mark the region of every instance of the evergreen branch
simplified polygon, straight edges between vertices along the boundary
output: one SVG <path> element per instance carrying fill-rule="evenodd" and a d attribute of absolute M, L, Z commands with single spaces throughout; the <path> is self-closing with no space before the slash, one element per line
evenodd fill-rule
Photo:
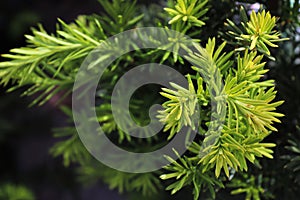
<path fill-rule="evenodd" d="M 107 14 L 102 14 L 101 16 L 97 16 L 101 22 L 102 25 L 104 30 L 107 31 L 107 35 L 114 35 L 130 29 L 134 28 L 137 24 L 142 19 L 144 15 L 143 14 L 137 15 L 139 16 L 136 15 L 137 11 L 136 0 L 132 1 L 118 0 L 98 0 L 98 1 L 102 6 L 106 13 Z"/>
<path fill-rule="evenodd" d="M 204 19 L 205 21 L 205 17 L 204 17 L 208 10 L 207 6 L 208 2 L 208 0 L 178 0 L 176 5 L 173 6 L 175 7 L 169 8 L 164 8 L 164 10 L 173 18 L 167 23 L 171 24 L 173 29 L 180 32 L 185 33 L 193 26 L 197 27 L 201 27 L 205 24 Z"/>
<path fill-rule="evenodd" d="M 246 48 L 252 51 L 258 51 L 262 53 L 272 60 L 274 60 L 270 52 L 269 47 L 279 47 L 274 43 L 278 42 L 288 40 L 288 38 L 280 38 L 281 34 L 278 31 L 274 30 L 277 21 L 276 17 L 272 17 L 270 13 L 263 10 L 262 12 L 256 13 L 252 10 L 249 21 L 245 11 L 244 7 L 240 7 L 240 13 L 241 19 L 243 19 L 241 23 L 242 27 L 240 28 L 234 24 L 235 23 L 229 20 L 225 24 L 228 28 L 229 31 L 226 33 L 231 37 L 232 37 L 236 40 L 236 44 L 237 44 L 241 47 L 235 50 L 245 50 Z"/>
<path fill-rule="evenodd" d="M 95 19 L 91 20 L 84 16 L 82 16 L 77 19 L 75 23 L 68 25 L 61 20 L 59 20 L 57 35 L 48 34 L 40 24 L 38 29 L 33 29 L 33 35 L 26 35 L 28 46 L 15 49 L 12 49 L 10 54 L 3 54 L 2 56 L 11 60 L 5 61 L 0 63 L 1 84 L 6 85 L 11 81 L 17 84 L 9 90 L 11 91 L 25 85 L 33 85 L 22 95 L 32 95 L 39 92 L 44 92 L 33 103 L 43 104 L 60 91 L 65 91 L 66 93 L 70 93 L 77 70 L 80 66 L 80 62 L 87 56 L 89 52 L 99 45 L 102 39 L 106 37 L 103 32 L 99 22 Z"/>
<path fill-rule="evenodd" d="M 157 116 L 160 120 L 165 126 L 164 131 L 170 130 L 170 134 L 168 139 L 171 139 L 174 135 L 174 134 L 179 132 L 183 126 L 188 126 L 195 130 L 195 126 L 193 116 L 198 115 L 196 108 L 198 101 L 197 95 L 190 76 L 188 74 L 187 78 L 188 78 L 189 87 L 190 88 L 186 89 L 174 83 L 171 83 L 172 87 L 178 91 L 171 90 L 166 88 L 161 89 L 164 91 L 159 94 L 165 97 L 169 99 L 169 100 L 165 102 L 162 106 L 163 106 L 164 110 L 159 111 L 159 115 Z M 200 96 L 203 91 L 198 90 Z"/>
<path fill-rule="evenodd" d="M 194 195 L 194 200 L 199 199 L 200 193 L 204 190 L 208 189 L 212 197 L 215 198 L 215 186 L 224 187 L 221 181 L 220 181 L 215 178 L 208 172 L 203 173 L 202 165 L 198 165 L 191 160 L 190 158 L 186 157 L 181 158 L 175 150 L 174 151 L 178 158 L 178 162 L 167 156 L 166 157 L 172 164 L 164 168 L 172 173 L 170 173 L 161 175 L 160 178 L 164 180 L 176 178 L 176 181 L 167 187 L 166 190 L 171 190 L 171 194 L 174 194 L 184 187 L 189 185 L 193 185 L 194 189 L 193 191 Z"/>

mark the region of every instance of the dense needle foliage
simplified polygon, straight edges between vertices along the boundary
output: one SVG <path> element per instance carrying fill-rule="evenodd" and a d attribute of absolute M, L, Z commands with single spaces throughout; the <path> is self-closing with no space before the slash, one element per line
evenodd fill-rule
<path fill-rule="evenodd" d="M 272 191 L 266 191 L 263 175 L 256 176 L 254 169 L 263 167 L 260 162 L 261 157 L 272 159 L 275 142 L 265 139 L 270 135 L 276 135 L 278 122 L 283 115 L 275 109 L 283 103 L 283 97 L 276 97 L 275 81 L 270 78 L 268 65 L 283 63 L 284 57 L 277 59 L 273 53 L 278 46 L 290 36 L 293 41 L 293 35 L 282 35 L 276 26 L 279 19 L 273 16 L 262 4 L 258 12 L 249 10 L 247 4 L 228 0 L 221 1 L 207 0 L 169 0 L 162 5 L 147 5 L 158 12 L 149 11 L 141 14 L 142 7 L 133 1 L 113 0 L 101 0 L 100 2 L 105 12 L 98 15 L 80 16 L 70 25 L 59 19 L 55 33 L 49 33 L 40 25 L 32 30 L 32 35 L 26 35 L 28 46 L 12 49 L 10 53 L 1 55 L 7 60 L 0 63 L 0 78 L 2 85 L 12 84 L 10 91 L 26 86 L 23 95 L 36 95 L 32 105 L 43 105 L 55 96 L 60 98 L 57 104 L 70 118 L 70 126 L 53 130 L 55 137 L 62 137 L 61 142 L 56 143 L 50 151 L 54 157 L 62 156 L 66 168 L 72 163 L 77 163 L 79 176 L 83 182 L 95 182 L 100 179 L 109 185 L 110 189 L 116 189 L 120 192 L 138 192 L 148 198 L 158 198 L 156 194 L 165 189 L 174 194 L 185 188 L 192 188 L 193 199 L 216 199 L 232 187 L 231 195 L 244 194 L 245 199 L 266 199 L 275 197 Z M 76 75 L 84 58 L 107 38 L 123 31 L 143 26 L 155 26 L 178 31 L 191 37 L 198 45 L 185 57 L 180 57 L 178 52 L 186 47 L 183 41 L 170 41 L 173 52 L 159 50 L 137 51 L 125 55 L 114 61 L 101 79 L 96 108 L 99 123 L 110 139 L 124 148 L 133 149 L 137 152 L 142 151 L 151 151 L 154 146 L 161 146 L 174 137 L 185 126 L 196 128 L 199 134 L 184 155 L 175 160 L 166 155 L 171 164 L 156 172 L 141 174 L 133 174 L 116 171 L 101 164 L 90 155 L 82 144 L 75 128 L 72 123 L 72 112 L 68 105 L 63 105 L 61 100 L 70 97 Z M 147 113 L 152 103 L 162 103 L 163 108 L 156 115 L 164 126 L 163 131 L 154 137 L 146 139 L 136 139 L 123 132 L 116 124 L 111 111 L 110 98 L 115 83 L 126 71 L 145 63 L 161 63 L 172 67 L 185 75 L 189 85 L 188 89 L 171 82 L 172 88 L 159 89 L 155 86 L 146 87 L 136 92 L 131 101 L 130 110 L 138 124 L 147 124 L 149 120 Z M 286 148 L 296 155 L 292 158 L 285 156 L 290 161 L 284 166 L 298 173 L 294 181 L 299 184 L 299 160 L 300 148 L 297 139 L 291 140 Z M 212 116 L 218 116 L 221 109 L 212 110 L 211 100 L 222 101 L 226 107 L 223 127 L 217 132 L 207 132 L 210 126 L 218 126 L 218 120 L 212 121 Z M 213 144 L 203 149 L 201 145 L 216 135 L 219 136 Z M 198 128 L 193 121 L 194 114 L 199 116 Z M 111 54 L 108 52 L 98 59 L 104 60 Z M 214 79 L 216 73 L 220 73 L 222 80 Z M 299 3 L 295 3 L 293 9 L 299 9 Z M 200 110 L 194 110 L 197 104 Z"/>

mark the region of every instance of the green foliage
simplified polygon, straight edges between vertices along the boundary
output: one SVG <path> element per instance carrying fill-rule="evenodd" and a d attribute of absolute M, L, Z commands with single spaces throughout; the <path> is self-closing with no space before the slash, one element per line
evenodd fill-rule
<path fill-rule="evenodd" d="M 27 187 L 22 186 L 18 186 L 11 184 L 5 184 L 0 186 L 0 199 L 3 200 L 34 200 L 35 198 L 31 191 L 26 188 Z"/>
<path fill-rule="evenodd" d="M 236 188 L 230 192 L 233 195 L 244 194 L 245 192 L 245 200 L 259 200 L 263 198 L 264 199 L 274 199 L 274 196 L 268 191 L 263 188 L 263 183 L 264 179 L 261 173 L 258 177 L 254 177 L 252 174 L 249 178 L 247 174 L 243 174 L 241 178 L 239 179 L 240 178 L 233 179 L 231 183 L 227 184 L 227 187 L 234 188 Z"/>
<path fill-rule="evenodd" d="M 281 39 L 280 36 L 281 35 L 278 31 L 274 30 L 276 23 L 276 17 L 272 17 L 270 13 L 263 10 L 262 12 L 256 13 L 253 10 L 250 16 L 250 20 L 248 22 L 248 18 L 244 8 L 241 6 L 240 13 L 242 22 L 241 23 L 242 27 L 240 28 L 234 24 L 235 23 L 228 19 L 227 22 L 228 30 L 229 28 L 228 34 L 238 41 L 237 43 L 240 47 L 239 50 L 244 50 L 246 47 L 250 50 L 256 50 L 266 55 L 270 58 L 275 59 L 272 58 L 268 47 L 277 47 L 279 46 L 273 43 L 277 42 L 282 41 L 287 39 Z"/>
<path fill-rule="evenodd" d="M 111 189 L 116 189 L 120 192 L 137 192 L 150 196 L 163 188 L 166 178 L 170 184 L 167 188 L 173 194 L 186 187 L 192 187 L 195 200 L 199 198 L 204 191 L 209 191 L 211 198 L 216 198 L 216 192 L 224 187 L 223 182 L 232 180 L 232 186 L 238 189 L 231 194 L 246 193 L 246 199 L 259 199 L 263 192 L 261 185 L 256 185 L 254 177 L 246 177 L 250 184 L 235 180 L 236 173 L 247 173 L 249 162 L 257 164 L 259 157 L 272 158 L 274 143 L 264 142 L 265 138 L 276 130 L 274 123 L 281 122 L 278 118 L 284 116 L 275 110 L 284 101 L 277 101 L 274 81 L 267 78 L 264 55 L 272 59 L 269 47 L 278 47 L 275 43 L 285 40 L 278 31 L 274 30 L 276 25 L 276 18 L 264 10 L 257 13 L 252 12 L 249 19 L 244 8 L 240 7 L 240 18 L 242 22 L 237 26 L 231 17 L 225 24 L 228 35 L 232 38 L 226 38 L 224 33 L 218 33 L 218 37 L 208 36 L 203 49 L 199 42 L 204 28 L 210 12 L 212 0 L 179 0 L 169 2 L 164 16 L 171 20 L 161 19 L 156 16 L 157 26 L 175 30 L 191 36 L 195 43 L 193 48 L 188 48 L 185 37 L 169 38 L 169 46 L 174 51 L 173 56 L 168 52 L 162 52 L 167 46 L 146 52 L 136 51 L 119 58 L 103 76 L 100 81 L 104 83 L 97 90 L 97 102 L 96 109 L 98 120 L 106 134 L 116 143 L 125 148 L 133 148 L 136 152 L 150 150 L 155 146 L 163 146 L 166 142 L 165 138 L 170 139 L 186 125 L 200 133 L 182 158 L 177 153 L 178 161 L 173 160 L 169 155 L 165 158 L 173 163 L 158 172 L 142 174 L 133 174 L 115 171 L 96 162 L 89 154 L 81 142 L 73 124 L 56 130 L 56 136 L 63 140 L 55 144 L 50 151 L 53 156 L 62 156 L 66 167 L 73 163 L 78 163 L 81 180 L 85 182 L 95 182 L 100 179 L 107 183 Z M 106 13 L 101 15 L 81 16 L 73 23 L 67 24 L 59 19 L 56 34 L 49 34 L 41 26 L 33 31 L 33 35 L 26 35 L 28 46 L 11 50 L 10 54 L 2 55 L 9 60 L 0 63 L 0 72 L 1 84 L 6 85 L 10 82 L 15 84 L 9 91 L 28 85 L 23 95 L 39 94 L 32 104 L 42 105 L 56 95 L 63 99 L 70 94 L 76 74 L 84 58 L 107 37 L 135 27 L 148 25 L 138 13 L 140 7 L 134 2 L 120 0 L 100 1 Z M 145 114 L 151 103 L 164 102 L 157 116 L 164 125 L 164 133 L 147 140 L 132 138 L 122 131 L 115 122 L 111 111 L 110 98 L 113 87 L 119 77 L 133 66 L 144 64 L 145 62 L 169 64 L 186 74 L 188 89 L 171 82 L 172 89 L 164 87 L 160 93 L 152 87 L 149 92 L 142 92 L 133 98 L 129 106 L 132 117 L 140 124 L 146 124 L 150 121 Z M 113 54 L 114 49 L 103 45 L 99 61 L 103 61 Z M 187 51 L 187 56 L 182 58 L 177 55 L 180 50 Z M 65 107 L 61 108 L 72 119 L 72 111 Z M 137 99 L 147 99 L 142 102 Z M 289 148 L 295 151 L 295 146 Z M 93 67 L 89 71 L 93 74 Z M 193 66 L 183 60 L 189 61 Z M 200 119 L 195 122 L 195 117 Z"/>
<path fill-rule="evenodd" d="M 274 10 L 280 18 L 278 22 L 278 30 L 280 30 L 285 37 L 290 37 L 289 41 L 279 44 L 278 50 L 272 52 L 276 57 L 276 62 L 269 63 L 267 67 L 272 70 L 268 73 L 271 79 L 275 79 L 279 98 L 284 98 L 285 102 L 280 108 L 280 111 L 286 115 L 282 120 L 283 125 L 277 127 L 279 134 L 270 137 L 272 141 L 276 142 L 277 146 L 274 155 L 274 162 L 270 163 L 266 162 L 261 162 L 265 178 L 266 177 L 273 181 L 271 185 L 268 189 L 273 193 L 276 199 L 299 199 L 299 171 L 294 171 L 300 163 L 296 161 L 299 154 L 292 150 L 298 149 L 299 139 L 299 131 L 297 127 L 299 126 L 299 104 L 300 100 L 299 95 L 300 88 L 299 65 L 298 61 L 300 57 L 299 50 L 299 35 L 300 31 L 299 26 L 299 1 L 282 0 L 279 7 Z M 257 176 L 258 172 L 253 175 Z"/>
<path fill-rule="evenodd" d="M 180 31 L 184 33 L 191 27 L 194 26 L 201 27 L 206 24 L 205 23 L 202 18 L 203 18 L 208 10 L 208 8 L 206 8 L 207 0 L 178 0 L 176 4 L 170 8 L 164 8 L 165 12 L 166 10 L 172 18 L 168 23 L 170 24 L 174 24 L 175 30 Z M 170 2 L 171 5 L 174 2 Z"/>
<path fill-rule="evenodd" d="M 137 174 L 129 174 L 112 170 L 110 170 L 105 173 L 103 178 L 104 182 L 107 182 L 110 188 L 113 189 L 118 189 L 118 191 L 122 193 L 126 191 L 139 192 L 144 196 L 148 196 L 152 195 L 156 193 L 159 186 L 160 181 L 155 175 L 151 173 Z"/>
<path fill-rule="evenodd" d="M 289 146 L 288 144 L 285 148 L 291 153 L 289 154 L 281 157 L 286 160 L 288 161 L 284 167 L 290 170 L 293 174 L 293 178 L 294 182 L 298 185 L 300 184 L 300 149 L 299 136 L 297 135 L 294 135 L 289 137 L 291 138 L 288 140 Z M 297 132 L 298 134 L 300 129 L 298 126 L 297 128 Z"/>
<path fill-rule="evenodd" d="M 131 1 L 119 0 L 112 0 L 112 2 L 108 0 L 98 0 L 98 1 L 102 6 L 105 10 L 107 12 L 101 15 L 102 16 L 97 16 L 101 22 L 102 27 L 103 25 L 103 31 L 108 35 L 110 36 L 124 31 L 132 28 L 143 18 L 143 14 L 136 16 L 137 10 L 136 4 L 136 0 Z"/>
<path fill-rule="evenodd" d="M 158 178 L 156 173 L 146 173 L 142 174 L 128 173 L 121 172 L 102 165 L 98 163 L 94 160 L 81 166 L 78 172 L 80 176 L 80 180 L 84 183 L 95 183 L 100 179 L 108 185 L 110 189 L 117 189 L 120 193 L 129 192 L 140 193 L 146 197 L 156 194 L 161 187 L 159 178 Z"/>
<path fill-rule="evenodd" d="M 88 20 L 87 17 L 81 16 L 72 24 L 68 25 L 61 20 L 57 26 L 57 34 L 55 35 L 47 33 L 40 24 L 38 29 L 33 29 L 33 35 L 26 35 L 28 46 L 10 50 L 12 54 L 2 54 L 3 57 L 11 59 L 10 61 L 2 62 L 0 65 L 1 84 L 7 85 L 11 81 L 16 85 L 9 90 L 14 90 L 25 85 L 32 85 L 22 95 L 31 95 L 39 93 L 39 97 L 35 99 L 32 103 L 42 105 L 62 90 L 65 94 L 63 97 L 68 95 L 71 91 L 76 73 L 80 65 L 80 61 L 83 61 L 84 57 L 93 49 L 100 44 L 100 40 L 105 38 L 101 25 L 97 19 Z"/>
<path fill-rule="evenodd" d="M 194 53 L 186 58 L 197 66 L 192 68 L 200 73 L 203 77 L 210 77 L 206 80 L 214 80 L 206 83 L 217 96 L 225 97 L 227 103 L 228 109 L 226 120 L 227 125 L 223 130 L 220 136 L 214 144 L 204 149 L 199 149 L 198 153 L 204 153 L 203 157 L 198 158 L 198 162 L 202 167 L 202 172 L 206 172 L 214 169 L 216 177 L 220 177 L 222 168 L 228 178 L 232 169 L 236 171 L 248 169 L 246 159 L 253 163 L 256 161 L 256 157 L 264 157 L 272 158 L 273 151 L 270 148 L 276 145 L 271 143 L 260 143 L 264 138 L 269 135 L 270 131 L 278 131 L 271 125 L 275 122 L 279 122 L 278 117 L 284 116 L 275 111 L 277 107 L 284 101 L 272 102 L 275 98 L 274 83 L 272 80 L 265 81 L 260 79 L 268 70 L 264 69 L 263 55 L 257 56 L 258 51 L 266 55 L 270 55 L 265 43 L 272 47 L 277 47 L 270 42 L 276 42 L 281 41 L 278 34 L 270 36 L 275 25 L 275 17 L 271 18 L 270 14 L 263 11 L 257 14 L 253 12 L 250 17 L 250 21 L 243 25 L 248 34 L 257 35 L 257 37 L 248 38 L 234 25 L 230 26 L 234 29 L 230 32 L 234 35 L 240 35 L 251 42 L 247 48 L 240 48 L 241 53 L 236 52 L 237 60 L 229 60 L 234 52 L 225 53 L 220 57 L 220 53 L 227 43 L 223 43 L 214 53 L 215 43 L 215 39 L 209 40 L 205 49 L 195 47 L 200 53 Z M 220 81 L 213 78 L 218 76 L 210 76 L 217 71 L 218 68 L 225 77 L 226 74 L 225 84 L 223 93 L 217 88 L 222 88 Z M 180 182 L 180 180 L 173 184 L 171 188 L 180 188 L 185 184 L 190 184 L 188 181 Z M 168 108 L 166 111 L 176 110 L 176 104 L 171 104 L 174 109 Z M 175 115 L 182 116 L 184 122 L 190 119 L 183 115 Z M 186 180 L 179 176 L 176 179 Z M 190 90 L 192 94 L 195 94 L 194 90 Z M 185 160 L 192 159 L 185 156 Z M 251 27 L 255 27 L 256 33 Z M 242 9 L 245 18 L 246 14 Z M 241 38 L 234 38 L 239 40 Z M 233 24 L 230 20 L 229 23 Z M 206 68 L 200 66 L 205 66 Z"/>
<path fill-rule="evenodd" d="M 166 157 L 172 164 L 164 168 L 172 173 L 170 173 L 161 175 L 160 178 L 164 180 L 174 178 L 176 178 L 176 181 L 167 187 L 166 190 L 171 190 L 171 194 L 175 194 L 177 192 L 185 186 L 192 184 L 194 188 L 193 192 L 195 200 L 199 199 L 200 193 L 204 190 L 208 189 L 212 197 L 215 198 L 215 186 L 220 187 L 224 187 L 221 181 L 215 178 L 212 174 L 208 173 L 203 173 L 202 166 L 197 164 L 194 159 L 194 161 L 185 156 L 181 158 L 178 153 L 174 150 L 175 153 L 178 157 L 179 162 L 172 159 L 171 157 L 167 156 Z M 198 144 L 193 144 L 196 145 Z"/>
<path fill-rule="evenodd" d="M 158 117 L 163 124 L 166 124 L 164 131 L 168 131 L 170 128 L 170 134 L 168 138 L 169 140 L 173 137 L 175 133 L 179 132 L 183 126 L 190 126 L 194 131 L 196 127 L 193 115 L 199 115 L 196 108 L 198 101 L 198 96 L 202 95 L 202 91 L 198 89 L 197 95 L 190 76 L 188 74 L 187 78 L 188 78 L 189 87 L 190 88 L 186 89 L 174 83 L 171 83 L 172 87 L 178 91 L 171 90 L 167 88 L 163 88 L 160 94 L 170 100 L 163 104 L 164 110 L 159 111 L 160 115 Z M 202 84 L 202 79 L 199 79 L 199 84 Z"/>
<path fill-rule="evenodd" d="M 78 162 L 82 164 L 86 163 L 88 161 L 87 160 L 91 159 L 89 154 L 84 146 L 83 146 L 75 128 L 76 127 L 66 127 L 58 129 L 53 131 L 55 132 L 54 137 L 62 137 L 67 138 L 62 141 L 58 142 L 50 149 L 50 153 L 55 157 L 59 156 L 63 156 L 63 161 L 65 166 L 67 167 L 73 162 Z"/>

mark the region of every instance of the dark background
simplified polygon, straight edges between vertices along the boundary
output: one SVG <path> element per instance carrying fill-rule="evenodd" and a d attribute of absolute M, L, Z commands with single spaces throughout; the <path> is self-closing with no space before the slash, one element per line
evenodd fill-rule
<path fill-rule="evenodd" d="M 52 127 L 58 127 L 64 124 L 66 119 L 62 113 L 55 107 L 49 103 L 41 107 L 36 107 L 28 108 L 31 98 L 19 97 L 21 91 L 17 91 L 12 93 L 6 93 L 4 88 L 0 86 L 0 184 L 9 183 L 27 186 L 35 195 L 37 200 L 89 200 L 110 199 L 114 200 L 123 199 L 114 191 L 110 191 L 106 186 L 101 183 L 93 187 L 82 187 L 76 179 L 73 170 L 63 167 L 62 160 L 59 158 L 54 159 L 49 153 L 49 149 L 57 140 L 52 137 Z M 101 10 L 101 5 L 95 0 L 48 0 L 44 1 L 34 0 L 9 0 L 0 2 L 0 54 L 6 53 L 12 48 L 24 46 L 25 42 L 24 34 L 30 34 L 30 27 L 34 27 L 40 22 L 48 32 L 54 32 L 55 26 L 58 17 L 67 22 L 72 22 L 79 14 L 86 14 L 99 13 Z"/>

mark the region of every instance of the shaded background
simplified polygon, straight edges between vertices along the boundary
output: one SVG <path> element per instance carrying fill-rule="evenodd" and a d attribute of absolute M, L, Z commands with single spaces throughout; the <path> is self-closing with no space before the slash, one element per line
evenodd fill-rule
<path fill-rule="evenodd" d="M 49 149 L 57 141 L 53 138 L 51 128 L 64 125 L 66 119 L 60 111 L 49 103 L 41 107 L 36 107 L 28 108 L 31 98 L 20 98 L 21 91 L 5 94 L 5 88 L 0 87 L 0 184 L 9 183 L 20 185 L 25 185 L 32 190 L 37 200 L 88 200 L 108 199 L 117 200 L 122 199 L 115 191 L 111 191 L 104 185 L 99 185 L 92 187 L 82 187 L 76 179 L 73 170 L 63 167 L 62 162 L 60 158 L 55 159 L 48 153 Z M 57 18 L 60 18 L 67 22 L 72 22 L 79 14 L 86 14 L 99 13 L 101 10 L 101 5 L 95 0 L 48 0 L 44 1 L 34 0 L 9 0 L 0 2 L 0 54 L 7 53 L 9 49 L 26 45 L 24 35 L 31 32 L 29 27 L 35 26 L 41 22 L 48 32 L 54 32 Z"/>

